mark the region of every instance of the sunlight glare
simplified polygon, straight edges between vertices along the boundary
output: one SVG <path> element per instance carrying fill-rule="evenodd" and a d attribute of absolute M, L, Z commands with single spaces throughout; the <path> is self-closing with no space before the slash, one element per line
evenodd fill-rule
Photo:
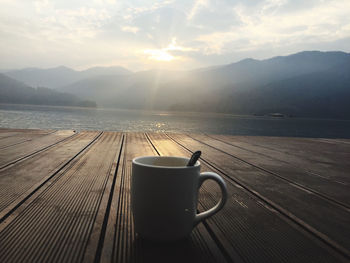
<path fill-rule="evenodd" d="M 163 50 L 153 50 L 147 49 L 149 50 L 144 50 L 144 53 L 148 55 L 149 55 L 149 59 L 157 60 L 158 61 L 169 61 L 167 62 L 174 60 L 175 57 L 168 53 L 167 51 Z"/>

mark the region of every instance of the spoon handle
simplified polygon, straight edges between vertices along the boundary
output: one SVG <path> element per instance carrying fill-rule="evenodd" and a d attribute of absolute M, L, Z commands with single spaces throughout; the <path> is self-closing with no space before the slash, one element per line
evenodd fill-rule
<path fill-rule="evenodd" d="M 197 161 L 199 158 L 201 154 L 201 151 L 197 151 L 193 153 L 187 165 L 188 166 L 194 166 Z"/>

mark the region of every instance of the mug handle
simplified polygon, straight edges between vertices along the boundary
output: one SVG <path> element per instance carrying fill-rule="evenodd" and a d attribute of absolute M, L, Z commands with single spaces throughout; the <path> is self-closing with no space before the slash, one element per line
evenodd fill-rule
<path fill-rule="evenodd" d="M 227 200 L 227 189 L 226 184 L 222 177 L 215 173 L 211 172 L 204 172 L 200 174 L 199 179 L 199 188 L 205 180 L 210 179 L 211 179 L 217 182 L 220 187 L 222 195 L 221 199 L 220 200 L 215 206 L 208 210 L 200 213 L 195 216 L 194 225 L 196 225 L 203 220 L 213 215 L 219 211 L 223 207 Z"/>

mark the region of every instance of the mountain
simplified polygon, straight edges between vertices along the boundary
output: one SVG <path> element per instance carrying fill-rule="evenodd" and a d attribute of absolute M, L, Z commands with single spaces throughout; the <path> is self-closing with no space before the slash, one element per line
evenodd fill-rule
<path fill-rule="evenodd" d="M 169 102 L 166 98 L 164 102 L 157 100 L 157 106 L 153 105 L 152 99 L 160 95 L 165 90 L 171 92 L 175 91 L 170 84 L 175 83 L 176 80 L 184 78 L 188 73 L 180 71 L 166 71 L 150 70 L 127 75 L 120 75 L 98 76 L 81 80 L 66 86 L 62 87 L 57 90 L 74 94 L 85 99 L 93 99 L 100 105 L 108 107 L 113 107 L 133 109 L 169 109 Z M 167 84 L 168 82 L 169 84 L 168 88 L 164 88 Z M 177 98 L 180 96 L 177 93 Z"/>
<path fill-rule="evenodd" d="M 262 60 L 248 58 L 232 64 L 199 69 L 191 71 L 178 71 L 152 70 L 132 73 L 119 68 L 95 68 L 80 72 L 80 78 L 67 80 L 67 84 L 58 87 L 57 91 L 68 92 L 86 100 L 95 100 L 99 106 L 134 109 L 219 112 L 238 114 L 247 114 L 264 115 L 274 113 L 300 117 L 341 118 L 350 119 L 350 111 L 348 107 L 350 83 L 349 79 L 350 73 L 350 54 L 342 52 L 305 51 L 287 56 L 280 56 Z"/>
<path fill-rule="evenodd" d="M 132 72 L 122 67 L 117 66 L 113 66 L 111 67 L 96 67 L 90 68 L 86 70 L 80 72 L 81 78 L 87 78 L 96 76 L 111 75 L 127 75 L 131 73 Z"/>
<path fill-rule="evenodd" d="M 205 110 L 241 114 L 246 114 L 265 115 L 273 113 L 280 113 L 287 115 L 305 117 L 330 118 L 350 119 L 350 104 L 348 103 L 350 98 L 350 61 L 322 71 L 305 74 L 273 82 L 253 89 L 241 89 L 227 88 L 218 90 L 216 93 L 206 94 L 198 97 L 198 101 L 205 101 L 205 103 L 198 103 L 190 105 L 189 103 L 181 103 L 173 107 L 174 110 L 190 110 L 201 111 Z"/>
<path fill-rule="evenodd" d="M 260 114 L 265 114 L 269 112 L 283 112 L 283 114 L 310 117 L 339 118 L 346 119 L 350 119 L 350 106 L 349 102 L 350 96 L 350 60 L 335 66 L 327 70 L 320 71 L 286 79 L 272 83 L 260 88 L 252 94 L 247 93 L 236 94 L 243 108 L 244 101 L 243 97 L 252 99 L 253 97 L 255 106 L 251 108 L 250 113 L 257 107 L 261 109 Z M 246 101 L 245 105 L 249 105 Z"/>
<path fill-rule="evenodd" d="M 287 115 L 310 117 L 350 118 L 350 113 L 346 101 L 350 99 L 349 93 L 350 87 L 349 79 L 350 73 L 349 66 L 350 54 L 342 52 L 330 52 L 307 51 L 287 56 L 280 56 L 264 60 L 246 59 L 232 64 L 185 72 L 159 71 L 147 71 L 121 76 L 100 76 L 82 80 L 61 88 L 62 91 L 68 91 L 87 99 L 94 98 L 98 104 L 111 107 L 138 109 L 149 109 L 187 111 L 204 111 L 262 115 L 278 112 Z"/>
<path fill-rule="evenodd" d="M 47 88 L 37 87 L 39 88 L 33 88 L 29 87 L 25 84 L 11 78 L 5 75 L 0 73 L 0 103 L 28 104 L 45 105 L 75 106 L 86 107 L 96 107 L 96 103 L 92 101 L 85 101 L 78 99 L 78 97 L 71 94 L 58 92 Z"/>
<path fill-rule="evenodd" d="M 98 76 L 77 81 L 70 85 L 56 89 L 63 92 L 68 92 L 75 95 L 79 96 L 82 98 L 87 99 L 94 98 L 94 100 L 98 102 L 99 105 L 109 106 L 109 100 L 119 96 L 120 93 L 125 92 L 125 90 L 131 82 L 129 76 L 125 75 L 111 75 L 107 76 Z"/>
<path fill-rule="evenodd" d="M 83 79 L 100 75 L 121 75 L 130 74 L 131 72 L 124 68 L 120 67 L 96 67 L 81 71 L 77 71 L 64 66 L 61 66 L 53 68 L 46 69 L 32 68 L 27 68 L 20 70 L 12 70 L 4 73 L 8 76 L 19 81 L 23 82 L 29 86 L 36 87 L 43 87 L 56 88 L 64 86 Z"/>
<path fill-rule="evenodd" d="M 342 52 L 330 52 L 308 51 L 298 53 L 287 56 L 280 56 L 263 60 L 247 59 L 234 63 L 215 68 L 215 69 L 202 70 L 201 72 L 194 74 L 194 78 L 203 85 L 215 86 L 234 85 L 238 88 L 243 89 L 260 86 L 276 81 L 286 79 L 292 77 L 325 70 L 329 69 L 339 64 L 344 63 L 350 59 L 350 54 Z"/>
<path fill-rule="evenodd" d="M 26 84 L 33 87 L 48 87 L 53 88 L 57 87 L 62 86 L 75 81 L 79 79 L 78 73 L 72 69 L 62 66 L 54 68 L 47 69 L 31 68 L 27 68 L 20 70 L 14 70 L 4 73 L 10 77 Z"/>

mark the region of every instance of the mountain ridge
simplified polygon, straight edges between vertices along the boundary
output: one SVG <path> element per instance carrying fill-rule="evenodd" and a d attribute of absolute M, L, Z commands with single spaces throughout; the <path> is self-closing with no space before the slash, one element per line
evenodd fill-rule
<path fill-rule="evenodd" d="M 21 104 L 47 105 L 66 106 L 91 107 L 96 107 L 96 103 L 92 101 L 85 100 L 80 100 L 77 96 L 70 94 L 66 93 L 62 93 L 48 88 L 42 87 L 33 88 L 19 81 L 13 79 L 4 74 L 0 73 L 0 103 Z"/>
<path fill-rule="evenodd" d="M 241 114 L 250 114 L 261 115 L 279 112 L 283 115 L 299 116 L 346 118 L 350 119 L 350 110 L 343 99 L 339 99 L 339 104 L 328 101 L 327 97 L 336 100 L 334 96 L 340 96 L 350 99 L 348 92 L 350 88 L 350 69 L 348 65 L 350 61 L 350 53 L 338 51 L 323 52 L 319 51 L 305 51 L 285 56 L 278 56 L 262 60 L 258 60 L 250 58 L 226 65 L 216 66 L 187 71 L 150 70 L 125 74 L 93 75 L 56 88 L 60 91 L 68 92 L 87 100 L 95 100 L 99 106 L 134 109 L 192 111 L 205 111 Z M 315 109 L 311 109 L 309 105 L 314 105 Z"/>
<path fill-rule="evenodd" d="M 85 78 L 100 75 L 112 75 L 117 74 L 123 75 L 132 73 L 132 72 L 122 67 L 117 66 L 109 67 L 94 67 L 84 70 L 78 71 L 65 66 L 59 66 L 45 69 L 37 68 L 26 68 L 18 70 L 12 70 L 3 73 L 12 78 L 22 82 L 32 87 L 38 87 L 38 86 L 51 88 L 55 89 L 69 84 Z"/>

